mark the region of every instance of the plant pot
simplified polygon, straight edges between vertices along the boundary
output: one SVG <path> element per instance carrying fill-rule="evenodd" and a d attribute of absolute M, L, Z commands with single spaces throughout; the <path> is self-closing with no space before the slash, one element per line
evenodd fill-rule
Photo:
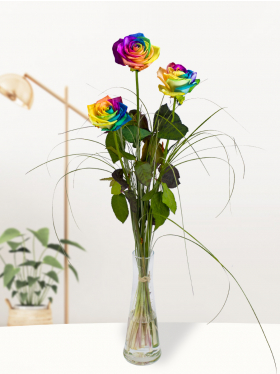
<path fill-rule="evenodd" d="M 35 306 L 27 306 L 17 305 L 13 307 L 8 299 L 4 299 L 9 307 L 8 326 L 17 326 L 40 325 L 47 325 L 52 324 L 52 313 L 50 305 L 51 303 L 47 305 Z"/>

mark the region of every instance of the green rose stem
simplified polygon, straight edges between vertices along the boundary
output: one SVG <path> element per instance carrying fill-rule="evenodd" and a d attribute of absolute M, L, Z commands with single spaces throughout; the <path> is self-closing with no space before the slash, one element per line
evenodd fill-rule
<path fill-rule="evenodd" d="M 120 162 L 126 178 L 127 183 L 130 185 L 129 180 L 127 175 L 126 170 L 124 166 L 120 152 L 119 145 L 118 143 L 116 131 L 113 131 L 114 140 L 115 142 L 116 148 Z"/>
<path fill-rule="evenodd" d="M 174 122 L 174 118 L 176 103 L 176 97 L 174 97 L 173 105 L 172 116 L 172 123 Z M 166 160 L 167 154 L 169 142 L 169 138 L 166 143 L 166 149 L 165 147 L 164 158 L 166 162 Z"/>

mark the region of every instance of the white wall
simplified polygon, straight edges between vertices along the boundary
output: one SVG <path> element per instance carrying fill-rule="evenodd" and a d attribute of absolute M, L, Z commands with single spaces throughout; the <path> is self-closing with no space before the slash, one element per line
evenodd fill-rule
<path fill-rule="evenodd" d="M 86 105 L 96 101 L 101 90 L 119 86 L 135 90 L 134 76 L 128 69 L 114 63 L 111 47 L 116 40 L 131 33 L 142 32 L 156 45 L 161 47 L 161 57 L 140 75 L 140 93 L 150 112 L 154 112 L 159 106 L 161 95 L 158 91 L 157 68 L 174 61 L 198 72 L 198 76 L 205 81 L 190 94 L 188 98 L 206 98 L 224 107 L 236 120 L 222 112 L 212 119 L 207 128 L 224 131 L 235 137 L 241 148 L 246 165 L 246 178 L 242 178 L 242 163 L 233 148 L 229 149 L 236 176 L 236 185 L 231 204 L 219 217 L 215 218 L 227 201 L 228 187 L 228 170 L 225 163 L 213 160 L 205 161 L 211 177 L 197 161 L 180 167 L 181 183 L 180 189 L 186 229 L 209 248 L 234 275 L 243 287 L 263 323 L 280 323 L 279 182 L 279 84 L 280 80 L 279 61 L 280 28 L 279 23 L 280 3 L 244 2 L 209 2 L 205 3 L 177 2 L 70 2 L 0 2 L 0 75 L 10 72 L 20 74 L 29 73 L 62 96 L 65 84 L 69 86 L 71 102 L 86 113 Z M 84 245 L 89 252 L 71 251 L 72 260 L 80 275 L 80 284 L 70 279 L 70 323 L 127 321 L 131 284 L 131 256 L 133 242 L 129 220 L 123 225 L 112 215 L 110 190 L 105 182 L 98 181 L 104 176 L 101 172 L 87 170 L 77 173 L 75 187 L 70 190 L 71 203 L 80 231 L 71 218 L 70 237 Z M 51 178 L 44 167 L 26 175 L 27 171 L 46 160 L 51 149 L 63 140 L 64 116 L 63 106 L 39 88 L 33 85 L 35 96 L 33 108 L 29 113 L 0 96 L 0 188 L 0 232 L 11 226 L 23 230 L 27 227 L 35 229 L 46 226 L 52 228 L 52 197 L 56 183 L 63 171 L 63 162 L 57 161 L 50 165 Z M 210 321 L 223 304 L 227 291 L 227 278 L 222 270 L 207 254 L 192 246 L 188 247 L 195 297 L 191 292 L 183 243 L 180 239 L 168 237 L 160 240 L 155 249 L 155 287 L 158 317 L 160 321 Z M 254 317 L 241 292 L 232 280 L 229 300 L 216 322 L 255 322 Z M 210 102 L 203 100 L 189 100 L 178 111 L 185 124 L 192 130 L 218 108 Z M 60 183 L 54 198 L 55 221 L 60 237 L 63 237 L 63 189 Z M 63 323 L 63 279 L 53 305 L 55 323 Z M 82 141 L 70 142 L 70 153 L 94 151 L 96 146 Z M 3 299 L 9 294 L 0 287 L 0 325 L 6 325 L 7 309 Z M 100 134 L 99 129 L 92 128 L 72 133 L 71 137 L 97 138 Z M 107 92 L 135 102 L 133 94 L 121 89 L 114 89 Z M 85 122 L 78 115 L 70 113 L 70 129 L 79 128 Z M 169 233 L 182 234 L 169 222 L 157 234 Z M 57 157 L 63 154 L 63 146 L 59 146 L 51 155 Z M 218 148 L 214 153 L 219 157 L 225 156 Z M 178 213 L 173 220 L 182 223 Z M 130 109 L 135 106 L 126 100 Z M 263 148 L 244 147 L 248 145 Z"/>

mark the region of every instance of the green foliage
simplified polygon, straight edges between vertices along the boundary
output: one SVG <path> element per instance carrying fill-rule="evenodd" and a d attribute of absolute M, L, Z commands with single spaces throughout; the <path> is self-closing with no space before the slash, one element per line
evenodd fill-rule
<path fill-rule="evenodd" d="M 170 188 L 176 188 L 180 183 L 179 178 L 181 177 L 177 168 L 171 165 L 165 169 L 161 179 L 161 181 L 167 185 L 169 189 Z"/>
<path fill-rule="evenodd" d="M 22 288 L 28 286 L 28 281 L 24 281 L 18 280 L 16 282 L 16 286 L 17 290 Z"/>
<path fill-rule="evenodd" d="M 58 283 L 59 281 L 59 279 L 57 273 L 53 271 L 50 271 L 47 273 L 44 274 L 46 275 L 50 278 L 54 280 L 54 281 Z"/>
<path fill-rule="evenodd" d="M 10 247 L 12 250 L 16 250 L 22 243 L 21 242 L 17 242 L 9 241 L 7 242 Z"/>
<path fill-rule="evenodd" d="M 31 253 L 29 249 L 28 251 L 28 249 L 24 247 L 21 247 L 17 249 L 13 249 L 8 252 L 13 253 L 22 252 L 27 253 Z"/>
<path fill-rule="evenodd" d="M 27 298 L 28 294 L 26 293 L 20 293 L 19 296 L 20 294 L 20 299 L 23 304 L 26 300 L 27 302 Z"/>
<path fill-rule="evenodd" d="M 19 292 L 14 290 L 13 290 L 11 295 L 13 299 L 13 297 Z"/>
<path fill-rule="evenodd" d="M 21 235 L 21 234 L 18 230 L 13 228 L 8 228 L 10 229 L 5 230 L 3 234 L 1 235 L 0 240 L 0 244 L 4 243 L 11 240 L 12 239 Z"/>
<path fill-rule="evenodd" d="M 155 184 L 154 188 L 150 191 L 143 195 L 145 196 L 142 197 L 142 201 L 146 201 L 150 200 L 157 191 L 159 186 L 159 182 L 157 181 Z"/>
<path fill-rule="evenodd" d="M 125 126 L 122 128 L 122 132 L 123 136 L 127 142 L 131 143 L 135 143 L 137 139 L 138 133 L 139 130 L 139 140 L 142 140 L 148 136 L 152 135 L 151 134 L 150 132 L 144 129 L 140 128 L 138 129 L 136 122 L 135 125 L 131 125 Z"/>
<path fill-rule="evenodd" d="M 46 285 L 45 281 L 38 281 L 39 284 L 41 289 L 44 289 Z"/>
<path fill-rule="evenodd" d="M 111 189 L 111 194 L 115 195 L 119 195 L 121 192 L 121 186 L 118 182 L 114 181 L 113 181 Z"/>
<path fill-rule="evenodd" d="M 30 266 L 34 267 L 35 270 L 40 266 L 42 262 L 38 261 L 38 262 L 31 260 L 29 260 L 19 265 L 20 266 Z"/>
<path fill-rule="evenodd" d="M 120 150 L 121 155 L 128 160 L 136 160 L 136 157 L 133 155 L 122 150 Z"/>
<path fill-rule="evenodd" d="M 4 270 L 4 274 L 3 278 L 4 286 L 5 288 L 10 283 L 15 276 L 15 275 L 19 273 L 20 269 L 18 268 L 13 268 L 15 267 L 11 264 L 6 264 Z"/>
<path fill-rule="evenodd" d="M 107 133 L 105 144 L 113 163 L 116 163 L 119 159 L 116 149 L 116 147 L 113 132 L 108 132 L 108 135 Z M 119 148 L 122 149 L 122 147 L 120 139 L 118 137 L 118 140 Z M 109 147 L 112 147 L 113 149 L 112 151 Z"/>
<path fill-rule="evenodd" d="M 129 187 L 128 183 L 124 180 L 123 175 L 123 170 L 121 169 L 116 169 L 112 174 L 112 178 L 122 186 L 123 190 L 127 189 Z"/>
<path fill-rule="evenodd" d="M 188 132 L 188 128 L 184 125 L 182 123 L 179 116 L 174 112 L 174 121 L 172 121 L 172 111 L 169 109 L 167 104 L 163 104 L 160 108 L 155 114 L 154 119 L 154 128 L 158 129 L 157 135 L 158 139 L 179 140 L 183 138 L 186 134 Z"/>
<path fill-rule="evenodd" d="M 70 240 L 62 239 L 60 241 L 61 243 L 70 245 L 80 249 L 84 251 L 86 251 L 84 247 L 83 247 L 78 243 Z"/>
<path fill-rule="evenodd" d="M 77 271 L 73 266 L 72 264 L 67 265 L 69 266 L 69 270 L 70 268 L 71 270 L 75 276 L 77 281 L 79 281 L 79 279 Z"/>
<path fill-rule="evenodd" d="M 37 277 L 34 277 L 28 276 L 27 278 L 28 282 L 28 286 L 31 287 L 41 278 Z"/>
<path fill-rule="evenodd" d="M 170 208 L 174 215 L 176 212 L 177 206 L 174 195 L 170 189 L 168 187 L 166 183 L 162 183 L 163 189 L 162 202 Z"/>
<path fill-rule="evenodd" d="M 111 202 L 112 208 L 114 212 L 117 219 L 123 223 L 125 222 L 129 214 L 128 207 L 125 196 L 122 194 L 118 195 L 113 195 L 112 198 Z"/>
<path fill-rule="evenodd" d="M 138 181 L 142 184 L 148 187 L 150 184 L 152 178 L 153 170 L 151 165 L 147 162 L 145 162 L 137 161 L 135 164 L 135 173 Z"/>
<path fill-rule="evenodd" d="M 164 203 L 163 204 L 162 197 L 163 193 L 162 192 L 158 192 L 153 195 L 151 202 L 152 213 L 155 219 L 155 230 L 162 225 L 163 225 L 166 219 L 169 215 L 169 210 L 168 206 Z"/>
<path fill-rule="evenodd" d="M 30 229 L 27 230 L 29 231 L 37 238 L 44 247 L 47 247 L 49 238 L 49 229 L 47 228 L 42 228 L 37 231 L 34 231 Z"/>
<path fill-rule="evenodd" d="M 69 258 L 69 256 L 62 247 L 61 245 L 57 244 L 48 244 L 48 246 L 47 247 L 56 251 L 64 255 L 64 256 Z"/>
<path fill-rule="evenodd" d="M 43 260 L 43 263 L 51 266 L 56 268 L 63 269 L 62 265 L 59 262 L 55 257 L 51 256 L 45 256 Z"/>

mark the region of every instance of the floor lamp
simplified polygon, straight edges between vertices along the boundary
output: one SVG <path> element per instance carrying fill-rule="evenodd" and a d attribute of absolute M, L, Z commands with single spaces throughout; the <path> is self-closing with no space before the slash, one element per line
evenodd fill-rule
<path fill-rule="evenodd" d="M 64 98 L 59 96 L 42 84 L 28 74 L 21 76 L 13 74 L 7 74 L 0 77 L 0 93 L 12 101 L 27 109 L 31 108 L 33 101 L 33 90 L 29 81 L 33 82 L 65 105 L 65 170 L 68 165 L 68 111 L 71 109 L 82 117 L 87 120 L 88 116 L 84 114 L 68 102 L 68 87 L 65 87 L 65 93 Z M 64 320 L 65 324 L 69 324 L 69 271 L 67 258 L 65 256 L 64 261 L 65 270 L 64 275 L 65 279 L 64 300 L 65 304 L 64 313 Z M 67 199 L 68 181 L 68 175 L 65 176 L 64 199 L 64 238 L 68 240 L 68 203 Z M 68 245 L 65 243 L 65 250 L 68 254 Z"/>

